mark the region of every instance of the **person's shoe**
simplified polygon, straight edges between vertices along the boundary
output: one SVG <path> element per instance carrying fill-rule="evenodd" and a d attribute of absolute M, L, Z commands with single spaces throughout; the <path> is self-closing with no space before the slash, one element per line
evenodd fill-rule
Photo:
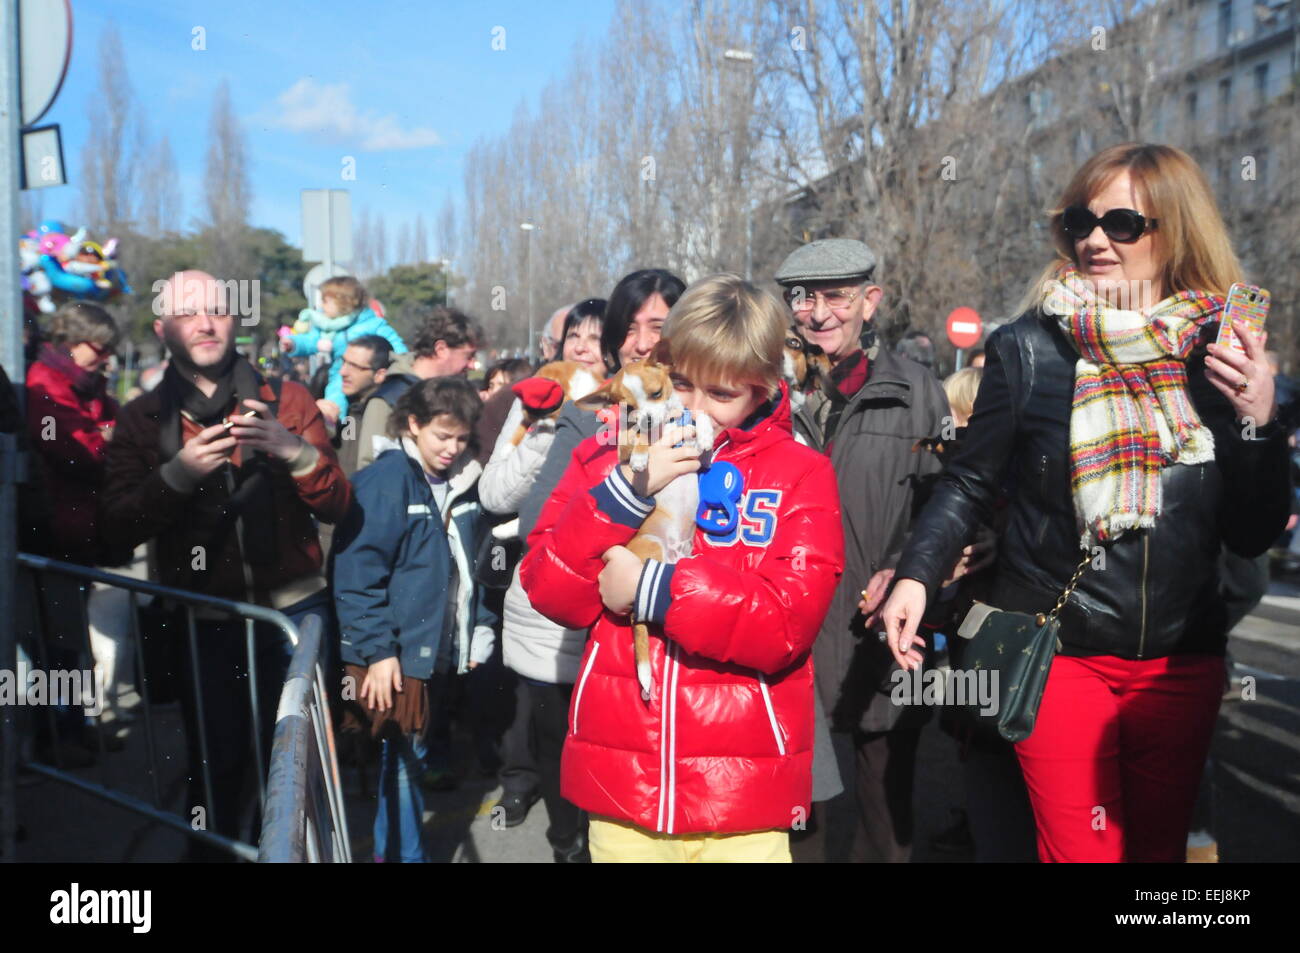
<path fill-rule="evenodd" d="M 432 792 L 446 792 L 454 790 L 458 787 L 459 781 L 453 772 L 444 770 L 436 770 L 432 768 L 426 767 L 418 782 L 424 790 Z"/>
<path fill-rule="evenodd" d="M 519 793 L 506 793 L 497 804 L 503 809 L 505 826 L 508 828 L 518 826 L 524 822 L 531 808 L 538 800 L 540 796 L 535 790 L 525 794 Z"/>
<path fill-rule="evenodd" d="M 953 825 L 933 836 L 929 843 L 932 849 L 941 853 L 955 854 L 968 853 L 974 850 L 974 845 L 966 812 L 960 809 L 953 809 L 952 813 L 957 816 Z"/>
<path fill-rule="evenodd" d="M 584 833 L 580 833 L 567 845 L 553 846 L 553 856 L 556 863 L 592 863 L 587 837 Z"/>

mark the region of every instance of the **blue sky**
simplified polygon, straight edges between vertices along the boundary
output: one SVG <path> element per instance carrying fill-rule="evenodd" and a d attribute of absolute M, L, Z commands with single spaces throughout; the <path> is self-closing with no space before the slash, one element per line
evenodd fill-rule
<path fill-rule="evenodd" d="M 65 86 L 42 123 L 60 122 L 70 185 L 44 190 L 44 216 L 73 216 L 81 149 L 87 135 L 86 104 L 96 97 L 99 35 L 111 21 L 122 36 L 129 80 L 154 135 L 167 130 L 177 161 L 188 223 L 200 210 L 203 164 L 213 92 L 224 78 L 229 81 L 234 108 L 246 130 L 253 195 L 251 223 L 280 229 L 295 245 L 299 240 L 299 189 L 333 187 L 351 190 L 354 216 L 363 208 L 386 214 L 390 246 L 399 224 L 423 213 L 434 253 L 432 228 L 445 196 L 460 199 L 464 153 L 480 135 L 504 132 L 522 98 L 532 103 L 545 83 L 564 72 L 580 41 L 599 42 L 614 13 L 614 0 L 550 2 L 365 2 L 252 0 L 118 0 L 105 4 L 73 0 L 74 50 Z M 356 181 L 342 181 L 343 156 L 356 157 Z M 205 30 L 206 50 L 191 49 L 196 26 Z M 504 51 L 491 48 L 496 27 L 504 28 Z"/>

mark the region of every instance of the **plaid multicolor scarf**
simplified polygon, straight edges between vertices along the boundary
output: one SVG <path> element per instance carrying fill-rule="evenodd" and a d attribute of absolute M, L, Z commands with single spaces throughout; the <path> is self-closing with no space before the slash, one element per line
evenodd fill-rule
<path fill-rule="evenodd" d="M 1111 308 L 1094 296 L 1091 284 L 1068 263 L 1060 269 L 1043 303 L 1044 312 L 1055 317 L 1078 350 L 1070 427 L 1071 487 L 1083 547 L 1112 540 L 1128 529 L 1152 527 L 1162 508 L 1161 470 L 1172 463 L 1195 465 L 1214 458 L 1213 436 L 1201 421 L 1189 397 L 1185 361 L 1195 345 L 1201 326 L 1224 308 L 1224 298 L 1190 291 L 1178 292 L 1143 312 Z"/>

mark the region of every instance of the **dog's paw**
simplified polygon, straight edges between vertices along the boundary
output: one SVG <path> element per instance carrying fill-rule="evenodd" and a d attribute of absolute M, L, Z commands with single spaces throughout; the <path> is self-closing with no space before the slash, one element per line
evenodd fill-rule
<path fill-rule="evenodd" d="M 632 453 L 629 458 L 629 465 L 634 472 L 642 472 L 646 470 L 648 466 L 648 453 L 640 451 Z"/>

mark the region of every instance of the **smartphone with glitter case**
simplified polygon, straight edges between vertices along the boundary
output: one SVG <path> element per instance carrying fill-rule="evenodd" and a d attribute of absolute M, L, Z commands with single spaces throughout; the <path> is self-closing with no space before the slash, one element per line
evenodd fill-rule
<path fill-rule="evenodd" d="M 1238 282 L 1230 287 L 1221 322 L 1216 344 L 1233 349 L 1239 353 L 1244 353 L 1244 347 L 1232 328 L 1232 320 L 1237 321 L 1249 329 L 1257 336 L 1261 334 L 1270 306 L 1270 293 L 1264 288 Z"/>

